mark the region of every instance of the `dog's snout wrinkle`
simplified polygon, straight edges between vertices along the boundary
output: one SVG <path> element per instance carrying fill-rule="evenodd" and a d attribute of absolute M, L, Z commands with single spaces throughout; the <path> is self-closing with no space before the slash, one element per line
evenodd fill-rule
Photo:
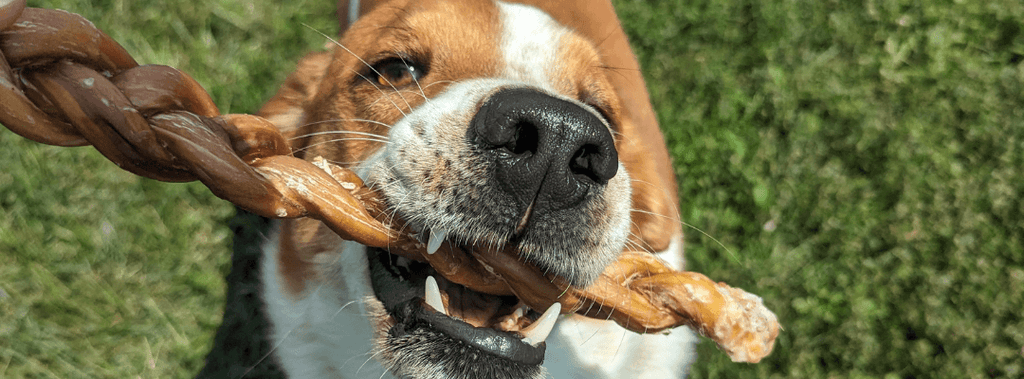
<path fill-rule="evenodd" d="M 483 149 L 493 151 L 497 183 L 524 208 L 534 204 L 545 209 L 563 209 L 577 205 L 593 186 L 605 185 L 618 171 L 617 155 L 611 133 L 606 125 L 597 115 L 578 104 L 527 88 L 511 88 L 496 92 L 481 107 L 471 122 L 467 137 L 474 144 Z"/>

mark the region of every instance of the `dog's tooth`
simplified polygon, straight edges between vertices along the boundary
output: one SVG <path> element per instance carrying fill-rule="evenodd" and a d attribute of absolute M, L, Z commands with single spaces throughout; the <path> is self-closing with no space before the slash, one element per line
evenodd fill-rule
<path fill-rule="evenodd" d="M 429 240 L 427 246 L 427 254 L 434 254 L 439 248 L 441 244 L 447 236 L 447 231 L 437 228 L 431 228 L 430 233 Z"/>
<path fill-rule="evenodd" d="M 425 297 L 426 303 L 440 313 L 447 315 L 440 293 L 438 285 L 436 281 L 432 276 L 428 276 L 425 285 Z"/>
<path fill-rule="evenodd" d="M 520 303 L 513 313 L 513 314 L 517 320 L 518 319 L 522 317 L 529 311 L 529 307 L 523 303 L 521 301 Z"/>
<path fill-rule="evenodd" d="M 524 336 L 522 340 L 531 345 L 536 346 L 540 343 L 546 340 L 556 322 L 561 310 L 561 304 L 556 302 L 545 311 L 540 318 L 533 323 L 522 330 L 521 332 Z"/>

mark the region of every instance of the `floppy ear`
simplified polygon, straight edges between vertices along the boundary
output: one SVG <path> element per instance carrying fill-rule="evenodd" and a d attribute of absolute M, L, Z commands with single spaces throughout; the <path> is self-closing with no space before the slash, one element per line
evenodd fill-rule
<path fill-rule="evenodd" d="M 637 59 L 633 54 L 610 0 L 570 0 L 555 2 L 548 0 L 515 0 L 541 8 L 561 23 L 592 40 L 601 54 L 602 62 L 611 69 L 606 74 L 622 104 L 621 137 L 617 143 L 619 156 L 632 178 L 633 197 L 632 230 L 634 241 L 653 251 L 664 251 L 673 238 L 680 237 L 682 232 L 678 211 L 678 198 L 676 181 L 670 158 L 647 92 Z"/>
<path fill-rule="evenodd" d="M 258 115 L 267 119 L 274 123 L 285 137 L 291 142 L 291 146 L 294 151 L 305 145 L 305 138 L 293 139 L 297 136 L 309 133 L 301 131 L 308 122 L 309 113 L 307 112 L 308 106 L 314 99 L 332 57 L 331 52 L 318 52 L 308 54 L 300 60 L 295 71 L 287 79 L 275 95 L 259 110 Z"/>

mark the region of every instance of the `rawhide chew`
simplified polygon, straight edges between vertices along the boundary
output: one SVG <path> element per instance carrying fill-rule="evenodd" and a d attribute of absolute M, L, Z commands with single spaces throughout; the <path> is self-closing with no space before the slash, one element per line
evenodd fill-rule
<path fill-rule="evenodd" d="M 771 352 L 780 327 L 775 315 L 765 307 L 760 297 L 712 280 L 699 273 L 675 271 L 655 256 L 646 252 L 626 251 L 587 288 L 573 287 L 559 277 L 545 275 L 536 267 L 520 259 L 514 251 L 476 246 L 471 252 L 445 242 L 435 254 L 426 254 L 425 245 L 412 236 L 401 220 L 394 219 L 377 192 L 367 187 L 350 171 L 318 159 L 316 163 L 340 182 L 349 184 L 353 197 L 365 206 L 367 212 L 398 236 L 386 246 L 378 246 L 408 258 L 429 263 L 445 278 L 479 292 L 501 295 L 514 294 L 534 309 L 545 309 L 556 301 L 562 304 L 563 313 L 575 313 L 599 319 L 612 319 L 625 328 L 640 333 L 652 333 L 684 325 L 713 340 L 736 362 L 756 363 Z"/>

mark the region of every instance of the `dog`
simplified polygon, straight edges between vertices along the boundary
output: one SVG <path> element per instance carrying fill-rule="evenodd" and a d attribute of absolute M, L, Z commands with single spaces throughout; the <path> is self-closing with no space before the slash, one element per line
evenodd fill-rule
<path fill-rule="evenodd" d="M 419 235 L 431 250 L 443 243 L 461 247 L 484 245 L 511 247 L 525 260 L 580 287 L 588 284 L 626 248 L 651 251 L 677 269 L 684 269 L 682 238 L 673 170 L 636 61 L 609 1 L 368 0 L 339 4 L 339 18 L 345 33 L 325 52 L 309 54 L 260 112 L 293 141 L 295 154 L 308 160 L 318 157 L 354 170 L 368 185 L 382 193 L 393 215 Z M 260 295 L 269 324 L 269 357 L 290 378 L 630 378 L 676 378 L 685 376 L 695 358 L 696 336 L 686 328 L 646 336 L 630 332 L 610 321 L 558 314 L 559 309 L 529 309 L 514 296 L 485 295 L 447 281 L 427 265 L 339 238 L 318 220 L 275 220 L 260 248 Z"/>

